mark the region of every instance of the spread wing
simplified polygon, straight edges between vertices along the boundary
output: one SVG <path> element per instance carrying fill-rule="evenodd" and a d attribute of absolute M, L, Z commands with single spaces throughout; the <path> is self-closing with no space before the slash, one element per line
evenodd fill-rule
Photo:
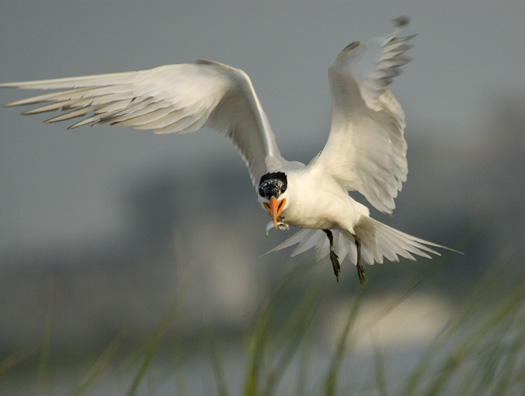
<path fill-rule="evenodd" d="M 249 78 L 243 71 L 216 62 L 206 61 L 197 61 L 192 64 L 169 65 L 142 71 L 25 82 L 0 84 L 0 87 L 10 87 L 24 89 L 53 89 L 58 91 L 10 103 L 5 106 L 44 104 L 40 107 L 27 111 L 21 114 L 35 114 L 52 111 L 62 111 L 63 113 L 45 121 L 49 123 L 81 118 L 68 128 L 75 128 L 85 125 L 95 126 L 101 124 L 128 126 L 137 129 L 151 129 L 158 133 L 191 133 L 206 125 L 228 136 L 247 164 L 254 187 L 266 170 L 265 160 L 268 155 L 280 161 L 281 157 L 272 131 Z"/>
<path fill-rule="evenodd" d="M 400 72 L 400 67 L 410 60 L 403 54 L 411 47 L 406 42 L 414 36 L 398 37 L 401 28 L 409 22 L 403 18 L 397 20 L 396 30 L 388 36 L 371 39 L 363 44 L 354 42 L 341 51 L 331 64 L 329 71 L 332 103 L 332 122 L 330 134 L 325 147 L 313 166 L 317 166 L 343 183 L 348 190 L 358 190 L 374 207 L 383 212 L 391 213 L 395 206 L 394 199 L 406 179 L 408 171 L 406 157 L 407 146 L 404 137 L 405 120 L 402 108 L 387 87 Z"/>

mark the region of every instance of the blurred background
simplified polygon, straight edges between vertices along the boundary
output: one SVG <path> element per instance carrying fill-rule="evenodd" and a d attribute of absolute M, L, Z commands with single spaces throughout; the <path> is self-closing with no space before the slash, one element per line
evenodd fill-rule
<path fill-rule="evenodd" d="M 137 70 L 210 58 L 242 69 L 250 75 L 285 158 L 308 162 L 324 145 L 331 122 L 327 71 L 330 60 L 348 43 L 392 32 L 392 19 L 405 14 L 412 19 L 405 33 L 418 33 L 409 54 L 413 59 L 391 87 L 407 114 L 409 177 L 396 202 L 394 218 L 373 212 L 377 219 L 406 232 L 465 252 L 464 256 L 448 254 L 437 260 L 378 265 L 366 268 L 369 282 L 362 295 L 363 313 L 384 312 L 384 304 L 429 273 L 433 273 L 402 306 L 375 326 L 374 336 L 395 362 L 411 362 L 407 352 L 424 348 L 453 314 L 458 299 L 467 293 L 495 262 L 501 265 L 488 296 L 506 290 L 508 279 L 522 279 L 525 232 L 525 137 L 525 23 L 525 4 L 520 0 L 462 2 L 380 1 L 187 1 L 18 1 L 3 0 L 0 5 L 0 82 L 10 82 Z M 152 132 L 106 127 L 66 130 L 67 124 L 42 124 L 48 116 L 21 117 L 18 109 L 0 109 L 0 362 L 21 352 L 17 366 L 30 373 L 41 358 L 42 344 L 49 343 L 49 365 L 93 359 L 120 333 L 130 348 L 147 340 L 175 298 L 181 313 L 167 332 L 169 340 L 183 344 L 191 356 L 207 355 L 199 335 L 212 332 L 222 345 L 233 345 L 227 356 L 227 380 L 233 389 L 241 381 L 246 335 L 255 325 L 262 306 L 278 279 L 302 266 L 306 269 L 299 287 L 290 288 L 283 303 L 293 306 L 300 293 L 322 278 L 327 282 L 322 290 L 323 308 L 314 345 L 320 348 L 319 365 L 327 360 L 351 298 L 359 292 L 355 269 L 345 262 L 337 285 L 328 259 L 314 265 L 311 252 L 290 259 L 288 251 L 262 255 L 293 232 L 271 231 L 267 238 L 264 231 L 269 218 L 259 207 L 242 160 L 225 139 L 207 130 L 192 134 L 155 136 Z M 198 359 L 182 364 L 190 395 L 211 375 L 209 365 Z M 0 103 L 4 104 L 37 93 L 1 89 Z M 12 389 L 30 389 L 35 384 L 16 377 L 3 380 Z M 375 354 L 366 336 L 358 344 L 363 357 Z M 53 385 L 67 390 L 70 375 Z M 387 376 L 397 374 L 395 370 L 386 365 Z"/>

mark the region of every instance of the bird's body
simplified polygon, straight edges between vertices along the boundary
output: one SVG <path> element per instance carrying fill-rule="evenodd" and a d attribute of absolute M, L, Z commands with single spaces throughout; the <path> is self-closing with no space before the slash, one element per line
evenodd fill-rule
<path fill-rule="evenodd" d="M 287 224 L 300 228 L 315 229 L 330 229 L 347 230 L 352 233 L 356 224 L 362 216 L 369 216 L 368 208 L 351 198 L 343 185 L 333 178 L 329 178 L 315 166 L 310 165 L 300 169 L 296 169 L 286 172 L 288 179 L 287 200 L 294 203 L 283 208 L 282 216 Z"/>
<path fill-rule="evenodd" d="M 94 126 L 105 123 L 142 129 L 153 129 L 157 133 L 190 133 L 207 126 L 227 136 L 238 150 L 246 163 L 260 202 L 273 218 L 272 226 L 285 229 L 290 225 L 304 229 L 273 250 L 299 244 L 292 255 L 316 248 L 318 260 L 330 254 L 335 274 L 339 275 L 339 262 L 347 257 L 357 266 L 360 280 L 364 281 L 362 262 L 383 262 L 383 257 L 396 261 L 399 256 L 414 259 L 413 254 L 426 257 L 431 253 L 438 254 L 433 248 L 442 246 L 400 232 L 370 218 L 368 208 L 351 198 L 348 191 L 359 191 L 379 211 L 390 214 L 394 208 L 394 200 L 407 177 L 406 144 L 404 134 L 405 121 L 402 108 L 387 88 L 407 60 L 403 53 L 410 47 L 407 43 L 411 36 L 399 38 L 398 34 L 408 20 L 398 19 L 395 31 L 390 35 L 369 40 L 363 44 L 352 42 L 331 63 L 329 70 L 332 105 L 332 124 L 325 148 L 307 165 L 285 160 L 278 149 L 273 132 L 249 78 L 243 71 L 212 61 L 197 61 L 192 64 L 169 65 L 143 71 L 4 84 L 0 86 L 27 89 L 55 89 L 59 91 L 11 103 L 6 106 L 46 103 L 22 114 L 32 114 L 60 110 L 66 112 L 45 122 L 53 122 L 82 118 L 69 128 L 87 125 Z"/>

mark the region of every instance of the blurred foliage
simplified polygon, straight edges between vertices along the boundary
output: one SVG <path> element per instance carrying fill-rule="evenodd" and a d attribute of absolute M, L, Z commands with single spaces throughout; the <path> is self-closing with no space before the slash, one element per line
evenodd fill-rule
<path fill-rule="evenodd" d="M 525 394 L 525 334 L 522 329 L 525 318 L 525 281 L 520 273 L 516 273 L 511 262 L 502 258 L 490 267 L 483 278 L 461 301 L 457 301 L 454 313 L 408 375 L 389 384 L 389 355 L 383 355 L 379 344 L 375 345 L 371 378 L 354 378 L 347 365 L 353 354 L 352 346 L 359 335 L 354 326 L 367 293 L 357 292 L 351 297 L 346 296 L 346 313 L 342 321 L 330 323 L 338 334 L 325 356 L 318 356 L 324 349 L 318 347 L 321 322 L 327 320 L 323 313 L 332 300 L 327 297 L 333 285 L 333 278 L 318 276 L 313 263 L 295 267 L 279 278 L 261 303 L 250 327 L 245 329 L 243 346 L 244 358 L 237 358 L 235 372 L 240 378 L 235 379 L 226 360 L 231 343 L 211 328 L 204 334 L 193 337 L 170 336 L 179 321 L 185 320 L 180 303 L 186 290 L 179 288 L 152 332 L 141 345 L 131 346 L 126 343 L 125 331 L 119 333 L 92 361 L 89 367 L 84 366 L 75 373 L 55 360 L 49 345 L 52 317 L 53 294 L 51 287 L 39 363 L 34 370 L 23 366 L 29 358 L 24 351 L 18 351 L 0 361 L 0 386 L 21 375 L 26 377 L 24 392 L 36 389 L 38 394 L 96 394 L 112 392 L 105 388 L 109 378 L 123 378 L 116 393 L 132 395 L 164 394 L 166 386 L 172 390 L 167 394 L 188 395 L 192 393 L 184 366 L 197 359 L 208 360 L 208 365 L 201 363 L 202 372 L 190 374 L 198 378 L 211 371 L 210 393 L 225 396 L 240 393 L 245 396 L 272 396 L 293 389 L 291 394 L 340 395 L 446 395 L 450 394 L 473 395 L 489 394 L 518 395 Z M 414 279 L 388 307 L 388 313 L 393 312 L 436 271 L 430 267 L 427 274 Z M 65 375 L 69 378 L 66 386 L 53 383 Z"/>

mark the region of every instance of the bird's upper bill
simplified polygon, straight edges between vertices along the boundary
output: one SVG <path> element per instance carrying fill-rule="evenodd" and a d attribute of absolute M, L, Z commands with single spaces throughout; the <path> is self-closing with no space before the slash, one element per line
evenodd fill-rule
<path fill-rule="evenodd" d="M 277 229 L 280 221 L 279 217 L 282 212 L 286 202 L 286 199 L 278 200 L 277 201 L 275 197 L 271 197 L 269 202 L 265 202 L 263 203 L 264 207 L 272 217 L 273 219 L 275 228 Z"/>

